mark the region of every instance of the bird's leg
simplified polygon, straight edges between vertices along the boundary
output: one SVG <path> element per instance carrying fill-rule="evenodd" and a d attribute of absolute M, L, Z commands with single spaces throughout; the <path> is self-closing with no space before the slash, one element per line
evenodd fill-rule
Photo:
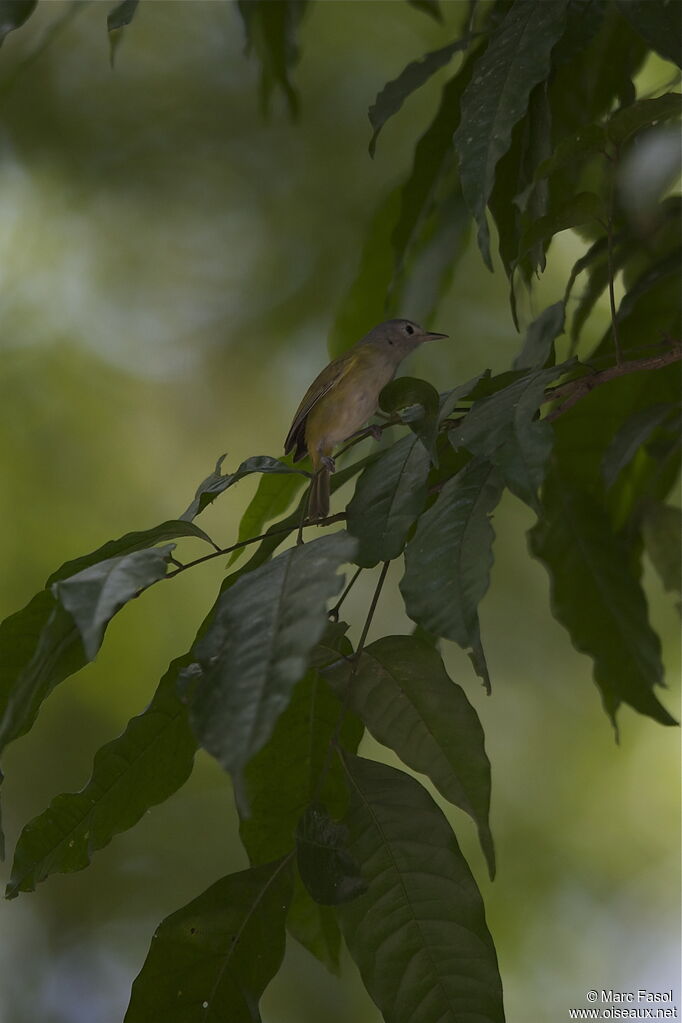
<path fill-rule="evenodd" d="M 335 460 L 330 456 L 326 455 L 322 455 L 320 459 L 321 464 L 331 473 L 333 473 L 336 471 Z"/>
<path fill-rule="evenodd" d="M 380 425 L 376 424 L 372 424 L 367 427 L 368 434 L 376 441 L 381 440 L 382 436 L 382 429 Z"/>

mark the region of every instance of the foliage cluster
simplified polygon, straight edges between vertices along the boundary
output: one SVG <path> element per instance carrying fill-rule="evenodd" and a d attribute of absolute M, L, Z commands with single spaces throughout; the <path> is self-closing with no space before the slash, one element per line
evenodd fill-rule
<path fill-rule="evenodd" d="M 430 126 L 416 143 L 410 176 L 377 214 L 359 269 L 334 326 L 339 345 L 399 309 L 407 294 L 430 322 L 474 221 L 482 259 L 493 269 L 489 216 L 494 222 L 514 320 L 556 233 L 577 228 L 586 244 L 561 297 L 530 323 L 507 372 L 487 372 L 441 393 L 422 380 L 401 377 L 382 393 L 382 445 L 355 459 L 356 437 L 341 458 L 332 491 L 356 479 L 352 499 L 323 524 L 344 527 L 291 545 L 305 510 L 307 474 L 281 458 L 254 455 L 229 474 L 218 463 L 183 514 L 156 527 L 127 534 L 61 566 L 29 604 L 0 625 L 0 749 L 28 732 L 51 690 L 96 657 L 112 616 L 142 592 L 209 559 L 231 557 L 230 570 L 189 651 L 171 663 L 147 709 L 96 754 L 90 780 L 80 792 L 62 794 L 24 828 L 15 851 L 7 897 L 31 891 L 53 873 L 84 869 L 95 853 L 185 783 L 201 746 L 231 774 L 250 869 L 224 877 L 160 924 L 133 990 L 126 1020 L 259 1020 L 258 999 L 281 965 L 287 932 L 333 970 L 344 939 L 372 997 L 388 1021 L 503 1020 L 502 984 L 480 893 L 445 815 L 411 771 L 427 776 L 444 799 L 471 815 L 491 877 L 496 857 L 489 823 L 490 771 L 481 723 L 465 692 L 448 676 L 439 647 L 449 640 L 465 649 L 488 691 L 491 687 L 477 611 L 493 569 L 493 515 L 506 489 L 537 514 L 528 545 L 550 574 L 553 612 L 594 666 L 594 679 L 613 727 L 622 703 L 666 726 L 675 723 L 655 692 L 663 682 L 660 642 L 649 621 L 640 572 L 646 552 L 669 590 L 679 593 L 680 510 L 668 501 L 680 469 L 679 199 L 666 194 L 672 167 L 646 158 L 680 112 L 680 94 L 667 89 L 638 97 L 633 80 L 652 50 L 680 67 L 679 4 L 662 0 L 501 0 L 485 5 L 471 0 L 461 37 L 415 61 L 383 89 L 370 108 L 372 153 L 384 125 L 415 89 L 456 59 Z M 264 108 L 278 88 L 295 115 L 296 34 L 307 5 L 297 0 L 239 2 L 249 45 L 261 63 Z M 194 521 L 206 507 L 253 473 L 261 477 L 234 544 L 220 545 Z M 415 631 L 365 642 L 390 565 L 404 560 L 400 592 Z M 359 571 L 380 567 L 375 593 L 355 648 L 339 610 Z M 611 303 L 611 325 L 593 350 L 581 349 L 581 330 L 604 292 Z M 365 730 L 398 755 L 410 773 L 359 757 L 357 749 Z M 138 0 L 125 0 L 108 15 L 113 48 L 134 19 Z M 0 39 L 24 23 L 36 5 L 0 3 Z M 208 545 L 204 556 L 180 560 L 176 544 L 190 538 Z M 441 18 L 437 0 L 413 0 L 430 17 Z M 339 570 L 357 566 L 345 590 Z M 365 306 L 368 280 L 378 308 Z"/>

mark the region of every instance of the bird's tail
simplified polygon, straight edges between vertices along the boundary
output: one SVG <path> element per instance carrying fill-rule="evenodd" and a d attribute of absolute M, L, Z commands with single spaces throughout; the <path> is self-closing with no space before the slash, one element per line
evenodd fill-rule
<path fill-rule="evenodd" d="M 316 520 L 324 518 L 329 514 L 330 498 L 330 471 L 328 467 L 323 464 L 316 471 L 311 481 L 308 506 L 308 517 L 312 520 Z"/>

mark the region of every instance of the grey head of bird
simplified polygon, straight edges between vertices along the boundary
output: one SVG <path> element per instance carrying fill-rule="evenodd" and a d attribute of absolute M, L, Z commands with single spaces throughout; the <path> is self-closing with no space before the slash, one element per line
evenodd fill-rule
<path fill-rule="evenodd" d="M 448 337 L 448 334 L 428 331 L 412 320 L 401 318 L 396 318 L 384 322 L 374 327 L 357 345 L 369 345 L 382 351 L 394 362 L 398 363 L 422 343 Z"/>

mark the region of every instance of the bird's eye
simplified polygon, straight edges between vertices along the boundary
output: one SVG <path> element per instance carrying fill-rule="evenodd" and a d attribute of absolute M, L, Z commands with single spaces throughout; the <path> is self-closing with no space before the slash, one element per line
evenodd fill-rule
<path fill-rule="evenodd" d="M 407 334 L 411 335 L 414 333 L 414 329 L 412 325 L 408 323 L 405 327 L 405 330 Z"/>

